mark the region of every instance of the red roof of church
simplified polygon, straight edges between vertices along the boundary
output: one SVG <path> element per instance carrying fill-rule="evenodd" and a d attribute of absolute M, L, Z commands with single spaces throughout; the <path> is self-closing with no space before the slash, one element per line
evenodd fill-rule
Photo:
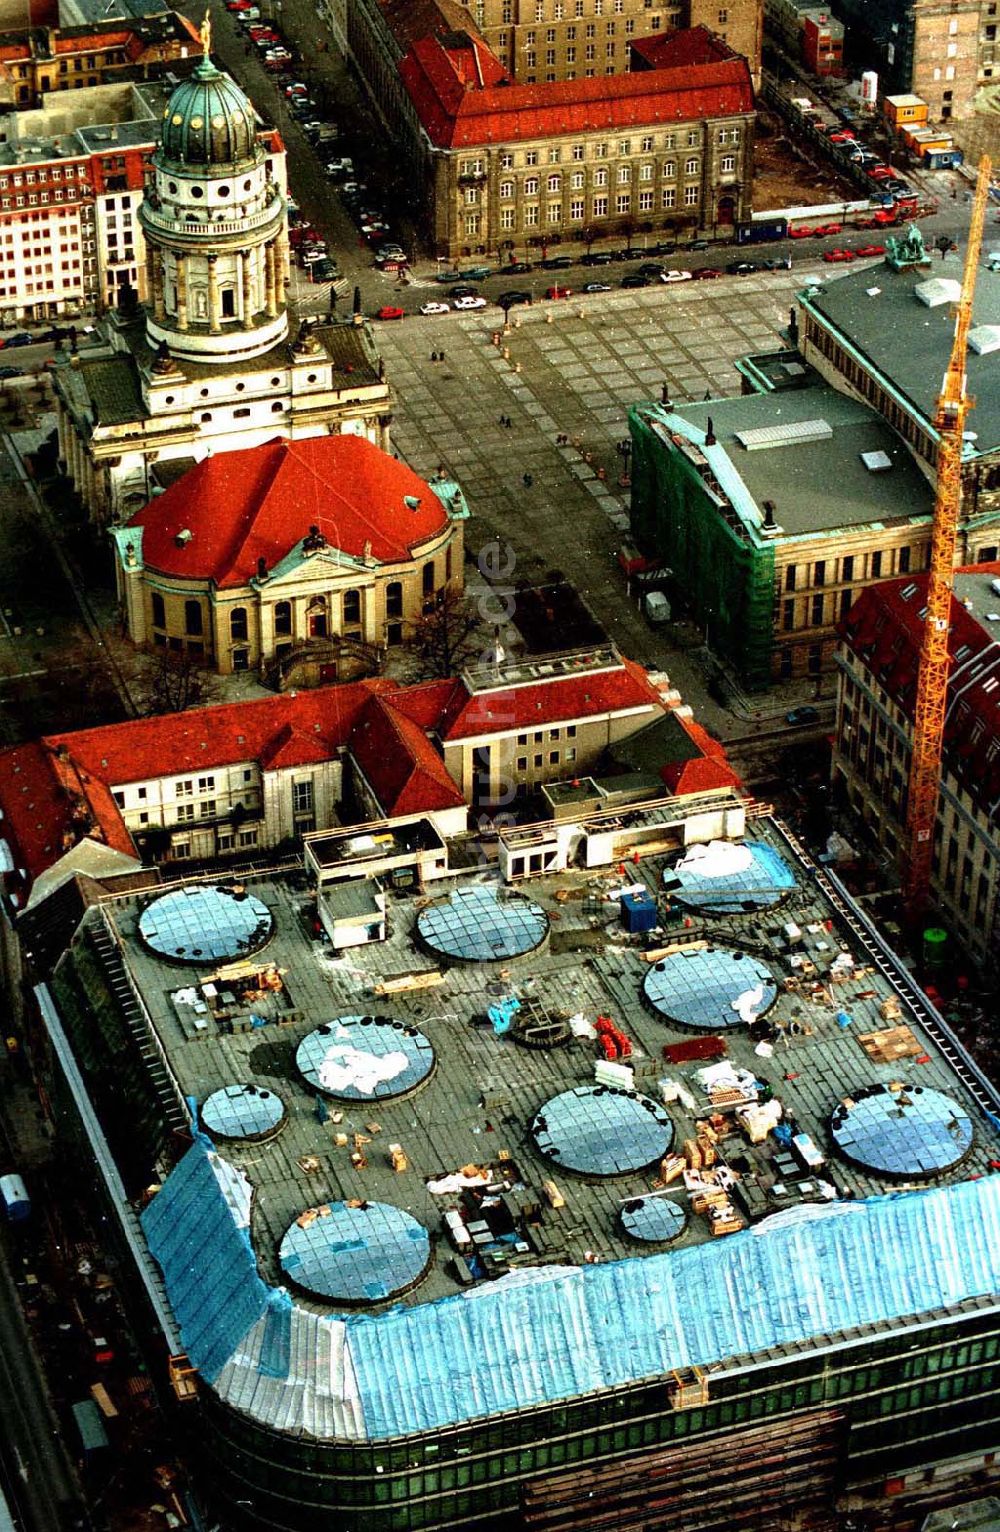
<path fill-rule="evenodd" d="M 293 440 L 282 438 L 255 448 L 218 454 L 201 461 L 131 519 L 129 525 L 143 528 L 143 563 L 161 574 L 196 580 L 210 580 L 219 588 L 242 587 L 257 574 L 260 559 L 271 570 L 316 526 L 331 547 L 360 559 L 367 554 L 382 563 L 407 562 L 416 548 L 445 531 L 448 517 L 439 499 L 417 473 L 364 439 L 350 434 Z M 178 543 L 180 533 L 192 534 Z"/>
<path fill-rule="evenodd" d="M 398 68 L 428 137 L 437 147 L 458 148 L 663 123 L 684 122 L 753 112 L 754 98 L 748 63 L 727 49 L 728 57 L 684 60 L 683 45 L 675 61 L 630 73 L 517 86 L 481 39 L 458 33 L 453 38 L 425 37 L 415 42 Z M 702 39 L 686 46 L 697 53 L 709 51 Z"/>
<path fill-rule="evenodd" d="M 464 806 L 464 797 L 448 772 L 441 757 L 422 728 L 395 705 L 396 695 L 370 697 L 351 733 L 350 750 L 387 816 Z"/>

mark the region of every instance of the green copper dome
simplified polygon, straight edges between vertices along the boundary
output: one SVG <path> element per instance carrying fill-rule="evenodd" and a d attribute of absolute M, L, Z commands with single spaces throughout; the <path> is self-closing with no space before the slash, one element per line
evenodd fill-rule
<path fill-rule="evenodd" d="M 182 166 L 230 167 L 252 162 L 257 158 L 258 150 L 253 108 L 241 89 L 205 57 L 190 77 L 175 89 L 164 112 L 160 154 L 162 159 Z"/>

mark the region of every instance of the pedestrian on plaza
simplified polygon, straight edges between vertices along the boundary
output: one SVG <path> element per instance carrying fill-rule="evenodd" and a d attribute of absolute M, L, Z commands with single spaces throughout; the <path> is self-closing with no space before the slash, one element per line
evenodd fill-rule
<path fill-rule="evenodd" d="M 439 359 L 442 363 L 445 359 L 445 354 L 442 350 L 439 354 Z"/>
<path fill-rule="evenodd" d="M 436 351 L 431 353 L 430 359 L 432 363 L 436 364 L 438 361 L 438 354 Z"/>
<path fill-rule="evenodd" d="M 507 416 L 506 419 L 506 427 L 508 430 L 512 429 L 512 422 L 511 417 Z"/>
<path fill-rule="evenodd" d="M 526 489 L 530 489 L 533 483 L 533 479 L 531 474 L 526 471 L 523 475 L 523 484 Z"/>

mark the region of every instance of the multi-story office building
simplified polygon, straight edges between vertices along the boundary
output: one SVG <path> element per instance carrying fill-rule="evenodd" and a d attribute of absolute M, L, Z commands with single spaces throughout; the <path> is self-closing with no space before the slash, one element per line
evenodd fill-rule
<path fill-rule="evenodd" d="M 200 51 L 197 30 L 180 14 L 166 10 L 163 14 L 63 27 L 37 27 L 29 31 L 5 30 L 0 34 L 0 105 L 20 110 L 43 106 L 49 94 L 141 78 L 150 69 L 187 59 Z"/>
<path fill-rule="evenodd" d="M 933 902 L 979 963 L 995 962 L 1000 925 L 1000 734 L 996 719 L 996 693 L 1000 680 L 996 635 L 1000 562 L 967 567 L 956 572 L 949 636 L 951 663 L 944 755 L 932 869 Z M 913 735 L 913 722 L 927 576 L 877 585 L 864 592 L 842 623 L 833 771 L 851 806 L 893 861 L 903 853 Z"/>
<path fill-rule="evenodd" d="M 694 1532 L 803 1520 L 874 1510 L 881 1524 L 994 1481 L 1000 1409 L 998 1098 L 849 896 L 772 821 L 753 819 L 731 790 L 686 803 L 594 807 L 589 784 L 566 784 L 547 821 L 503 831 L 486 864 L 419 815 L 307 838 L 303 869 L 108 898 L 89 913 L 50 984 L 39 988 L 30 1045 L 83 1185 L 102 1187 L 107 1257 L 146 1318 L 153 1369 L 174 1380 L 203 1455 L 204 1483 L 228 1524 L 245 1529 L 580 1529 L 619 1527 Z M 694 929 L 628 934 L 638 909 L 646 922 L 685 912 Z"/>
<path fill-rule="evenodd" d="M 976 91 L 997 76 L 997 0 L 840 0 L 836 10 L 848 29 L 848 52 L 854 67 L 877 69 L 884 93 L 914 92 L 928 103 L 932 121 L 963 120 L 973 116 Z"/>
<path fill-rule="evenodd" d="M 749 215 L 754 111 L 748 64 L 701 27 L 634 48 L 636 68 L 627 76 L 583 78 L 530 87 L 515 83 L 482 41 L 470 34 L 418 39 L 399 67 L 421 133 L 409 146 L 435 248 L 450 257 L 474 251 L 516 251 L 559 239 L 592 240 L 641 228 L 719 233 Z"/>

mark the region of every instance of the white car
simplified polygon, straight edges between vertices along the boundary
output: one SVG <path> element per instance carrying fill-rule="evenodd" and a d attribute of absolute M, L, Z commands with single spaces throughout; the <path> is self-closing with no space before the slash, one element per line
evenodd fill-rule
<path fill-rule="evenodd" d="M 487 301 L 484 297 L 477 295 L 467 295 L 455 299 L 454 304 L 455 310 L 475 310 L 483 308 L 487 306 Z"/>
<path fill-rule="evenodd" d="M 684 270 L 671 269 L 662 273 L 660 279 L 663 283 L 674 283 L 692 280 L 692 271 Z"/>
<path fill-rule="evenodd" d="M 430 301 L 421 306 L 419 312 L 423 315 L 436 315 L 450 312 L 450 304 L 442 301 Z"/>

